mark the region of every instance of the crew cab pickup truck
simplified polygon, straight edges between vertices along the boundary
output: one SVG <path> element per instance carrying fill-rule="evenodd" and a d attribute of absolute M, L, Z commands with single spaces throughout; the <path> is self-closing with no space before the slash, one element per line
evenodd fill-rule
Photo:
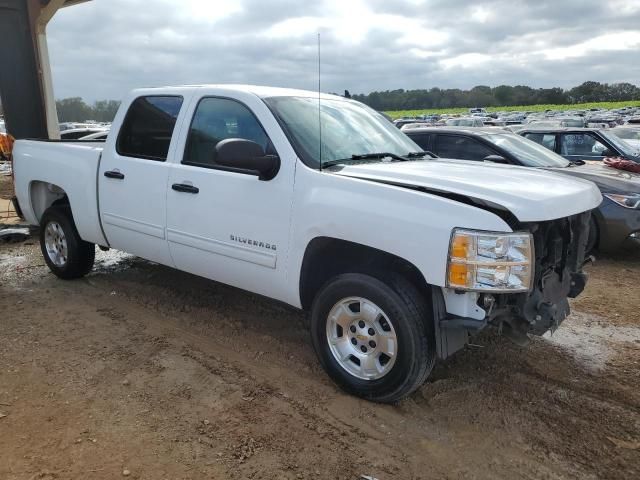
<path fill-rule="evenodd" d="M 429 375 L 437 358 L 444 359 L 464 346 L 470 336 L 490 325 L 519 342 L 558 326 L 569 313 L 568 299 L 581 293 L 587 280 L 583 270 L 590 211 L 601 203 L 601 194 L 591 182 L 519 167 L 434 160 L 380 114 L 353 100 L 305 91 L 248 86 L 185 86 L 134 90 L 122 103 L 105 142 L 19 140 L 14 149 L 16 192 L 27 221 L 40 227 L 41 250 L 51 271 L 65 280 L 88 274 L 94 262 L 95 247 L 119 249 L 156 262 L 260 294 L 309 311 L 312 343 L 322 365 L 337 384 L 354 394 L 379 402 L 394 402 L 416 389 Z"/>

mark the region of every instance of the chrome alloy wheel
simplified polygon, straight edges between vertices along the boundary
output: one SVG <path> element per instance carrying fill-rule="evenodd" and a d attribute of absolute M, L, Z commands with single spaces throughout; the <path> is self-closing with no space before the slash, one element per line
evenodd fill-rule
<path fill-rule="evenodd" d="M 397 355 L 397 338 L 393 325 L 385 313 L 374 303 L 362 297 L 348 297 L 339 301 L 333 306 L 328 315 L 326 326 L 327 341 L 333 356 L 342 368 L 355 377 L 366 380 L 375 380 L 383 377 L 393 368 Z"/>
<path fill-rule="evenodd" d="M 63 230 L 59 223 L 55 222 L 51 222 L 47 224 L 45 231 L 45 245 L 48 256 L 52 263 L 58 267 L 64 267 L 67 262 L 68 252 L 67 241 Z"/>

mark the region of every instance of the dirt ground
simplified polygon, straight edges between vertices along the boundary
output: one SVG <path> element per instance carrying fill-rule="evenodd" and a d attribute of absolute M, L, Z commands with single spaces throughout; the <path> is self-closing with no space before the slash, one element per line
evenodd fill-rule
<path fill-rule="evenodd" d="M 573 304 L 574 313 L 551 338 L 537 338 L 523 349 L 491 335 L 476 339 L 476 345 L 439 364 L 426 385 L 408 399 L 395 406 L 373 404 L 342 394 L 325 375 L 314 357 L 302 313 L 257 296 L 115 252 L 98 252 L 95 271 L 82 280 L 66 282 L 55 278 L 43 264 L 36 238 L 21 243 L 0 245 L 0 479 L 23 480 L 140 478 L 150 479 L 359 479 L 363 474 L 379 479 L 639 479 L 640 471 L 640 248 L 589 266 L 591 277 L 587 292 Z"/>

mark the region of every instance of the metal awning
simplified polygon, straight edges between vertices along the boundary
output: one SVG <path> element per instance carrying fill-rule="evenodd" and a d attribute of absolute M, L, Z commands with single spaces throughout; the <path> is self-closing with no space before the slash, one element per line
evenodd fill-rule
<path fill-rule="evenodd" d="M 60 8 L 76 5 L 91 0 L 0 0 L 0 31 L 3 35 L 3 40 L 0 44 L 0 57 L 5 68 L 0 68 L 0 93 L 8 132 L 17 138 L 59 138 L 58 124 L 52 85 L 46 41 L 46 26 Z"/>

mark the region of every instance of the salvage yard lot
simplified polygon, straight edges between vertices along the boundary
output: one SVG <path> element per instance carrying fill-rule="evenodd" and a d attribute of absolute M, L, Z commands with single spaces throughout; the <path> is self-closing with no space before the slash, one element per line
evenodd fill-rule
<path fill-rule="evenodd" d="M 532 112 L 543 112 L 547 110 L 585 110 L 593 108 L 606 109 L 608 110 L 630 106 L 640 106 L 640 101 L 622 101 L 620 102 L 594 102 L 588 103 L 566 104 L 561 105 L 557 104 L 547 104 L 529 105 L 511 106 L 489 107 L 485 109 L 489 112 L 505 111 L 509 112 L 513 111 Z M 404 117 L 414 117 L 418 115 L 431 114 L 468 114 L 469 108 L 438 108 L 436 109 L 400 110 L 384 112 L 394 119 Z"/>
<path fill-rule="evenodd" d="M 345 395 L 328 380 L 315 359 L 301 313 L 257 296 L 115 252 L 98 252 L 95 271 L 84 279 L 66 283 L 54 277 L 44 265 L 36 239 L 0 247 L 0 479 L 118 478 L 127 470 L 128 478 L 357 479 L 363 474 L 386 479 L 485 478 L 640 478 L 640 315 L 640 249 L 600 261 L 589 269 L 592 276 L 587 292 L 573 304 L 575 312 L 551 339 L 537 339 L 523 350 L 502 339 L 479 337 L 474 346 L 439 365 L 426 385 L 397 406 L 377 405 Z"/>

